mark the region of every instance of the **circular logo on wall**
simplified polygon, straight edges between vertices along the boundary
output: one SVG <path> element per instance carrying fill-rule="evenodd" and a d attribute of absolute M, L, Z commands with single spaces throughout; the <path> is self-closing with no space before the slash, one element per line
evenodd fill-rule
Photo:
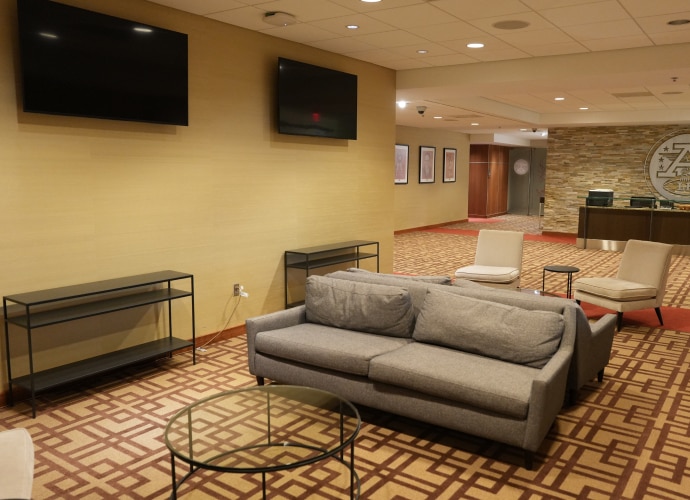
<path fill-rule="evenodd" d="M 690 198 L 690 131 L 685 130 L 674 132 L 663 137 L 652 147 L 645 161 L 645 177 L 649 186 L 663 197 L 669 199 Z"/>

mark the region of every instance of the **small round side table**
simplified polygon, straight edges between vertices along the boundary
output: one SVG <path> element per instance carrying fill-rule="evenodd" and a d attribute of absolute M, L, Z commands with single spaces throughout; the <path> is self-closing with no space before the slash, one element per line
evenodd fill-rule
<path fill-rule="evenodd" d="M 542 287 L 542 291 L 544 291 L 545 280 L 546 272 L 565 273 L 567 274 L 567 291 L 566 296 L 568 299 L 572 298 L 572 274 L 580 271 L 580 269 L 574 266 L 554 265 L 548 265 L 543 267 Z"/>

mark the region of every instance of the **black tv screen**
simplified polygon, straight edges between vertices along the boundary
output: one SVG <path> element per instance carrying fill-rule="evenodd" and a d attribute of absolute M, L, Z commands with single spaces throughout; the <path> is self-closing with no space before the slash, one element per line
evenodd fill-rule
<path fill-rule="evenodd" d="M 278 129 L 280 133 L 286 134 L 325 137 L 343 139 L 357 139 L 357 76 L 352 74 L 279 57 L 278 86 Z"/>
<path fill-rule="evenodd" d="M 65 5 L 47 0 L 17 0 L 22 81 L 23 111 L 29 112 L 180 125 L 188 125 L 188 42 L 186 34 Z"/>

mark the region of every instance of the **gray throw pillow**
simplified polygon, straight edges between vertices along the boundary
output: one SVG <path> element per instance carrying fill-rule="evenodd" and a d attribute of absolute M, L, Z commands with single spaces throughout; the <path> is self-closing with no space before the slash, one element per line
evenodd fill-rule
<path fill-rule="evenodd" d="M 528 366 L 540 368 L 545 365 L 558 348 L 564 327 L 563 316 L 554 312 L 529 310 L 494 302 L 471 298 L 430 288 L 416 323 L 413 338 L 417 341 L 435 344 Z"/>
<path fill-rule="evenodd" d="M 415 318 L 410 296 L 407 290 L 401 287 L 366 283 L 335 279 L 314 275 L 307 278 L 305 300 L 307 321 L 350 330 L 407 338 L 411 336 Z"/>

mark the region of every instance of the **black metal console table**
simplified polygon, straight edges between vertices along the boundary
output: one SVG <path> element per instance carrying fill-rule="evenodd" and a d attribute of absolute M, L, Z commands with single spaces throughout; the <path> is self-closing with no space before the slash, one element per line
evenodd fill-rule
<path fill-rule="evenodd" d="M 304 271 L 307 278 L 313 269 L 320 268 L 346 263 L 354 263 L 358 268 L 361 260 L 376 258 L 376 271 L 379 272 L 379 241 L 355 240 L 350 241 L 285 251 L 284 263 L 285 281 L 285 307 L 287 308 L 299 305 L 304 301 L 290 301 L 288 288 L 288 269 L 298 269 Z M 363 246 L 368 251 L 362 251 Z M 372 247 L 371 250 L 365 247 Z"/>
<path fill-rule="evenodd" d="M 13 385 L 30 391 L 33 417 L 37 416 L 35 397 L 37 392 L 127 366 L 135 363 L 168 355 L 177 350 L 195 346 L 194 289 L 193 275 L 168 270 L 139 275 L 5 296 L 3 300 L 3 307 L 9 388 L 8 403 L 13 405 Z M 38 370 L 34 362 L 33 337 L 40 328 L 94 316 L 165 302 L 168 302 L 168 336 L 90 358 L 48 369 Z M 25 330 L 28 348 L 28 374 L 14 378 L 10 336 L 10 325 Z M 172 323 L 172 300 L 189 297 L 191 301 L 191 341 L 179 339 L 173 336 Z M 172 288 L 173 282 L 183 285 L 182 289 Z M 192 349 L 192 360 L 196 362 L 194 349 Z"/>

